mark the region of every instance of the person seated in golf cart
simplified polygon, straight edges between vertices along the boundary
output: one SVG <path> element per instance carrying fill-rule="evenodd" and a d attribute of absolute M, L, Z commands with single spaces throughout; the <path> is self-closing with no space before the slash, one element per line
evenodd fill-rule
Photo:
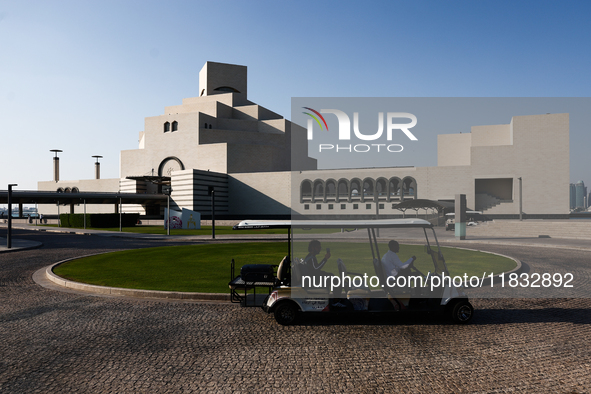
<path fill-rule="evenodd" d="M 314 276 L 323 275 L 331 276 L 332 274 L 326 272 L 321 270 L 331 256 L 329 249 L 323 258 L 319 263 L 316 256 L 320 253 L 322 249 L 320 241 L 316 240 L 311 240 L 308 246 L 308 254 L 303 261 L 303 271 L 302 275 L 307 275 Z"/>
<path fill-rule="evenodd" d="M 308 246 L 308 254 L 301 265 L 303 265 L 302 276 L 317 277 L 331 277 L 336 275 L 329 272 L 322 271 L 322 269 L 331 256 L 329 248 L 323 259 L 319 263 L 316 256 L 321 253 L 322 247 L 320 241 L 316 240 L 311 240 Z M 336 300 L 337 303 L 342 295 L 342 291 L 341 287 L 337 287 L 332 291 Z"/>
<path fill-rule="evenodd" d="M 410 267 L 416 259 L 414 255 L 403 263 L 397 255 L 400 249 L 399 242 L 392 240 L 388 243 L 389 251 L 385 253 L 381 260 L 383 270 L 386 283 L 391 282 L 392 284 L 396 276 L 400 275 L 404 275 L 408 276 L 410 273 Z M 389 298 L 396 310 L 405 309 L 409 302 L 409 298 L 410 297 L 396 294 L 395 298 Z"/>
<path fill-rule="evenodd" d="M 384 272 L 386 277 L 396 277 L 400 273 L 409 268 L 412 263 L 416 260 L 416 256 L 413 256 L 404 262 L 401 261 L 397 254 L 400 248 L 398 241 L 392 240 L 388 243 L 389 251 L 385 253 L 381 260 L 383 266 Z"/>

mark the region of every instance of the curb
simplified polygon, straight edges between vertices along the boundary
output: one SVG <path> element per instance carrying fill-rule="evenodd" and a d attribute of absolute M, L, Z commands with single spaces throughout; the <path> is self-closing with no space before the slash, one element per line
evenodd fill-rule
<path fill-rule="evenodd" d="M 34 249 L 39 248 L 43 246 L 43 243 L 34 241 L 29 241 L 30 242 L 34 242 L 35 244 L 36 245 L 21 247 L 13 247 L 10 249 L 0 249 L 0 254 L 5 253 L 12 253 L 21 251 Z"/>
<path fill-rule="evenodd" d="M 45 275 L 48 280 L 57 285 L 69 289 L 78 290 L 94 294 L 103 295 L 125 296 L 129 297 L 155 299 L 176 300 L 220 301 L 230 301 L 230 294 L 209 293 L 183 292 L 148 290 L 132 289 L 93 285 L 72 281 L 63 278 L 58 276 L 53 272 L 53 268 L 64 263 L 81 258 L 102 254 L 102 253 L 80 256 L 60 261 L 45 268 Z"/>
<path fill-rule="evenodd" d="M 495 255 L 513 260 L 517 265 L 514 269 L 502 273 L 494 276 L 491 279 L 489 276 L 485 276 L 483 280 L 476 286 L 464 285 L 465 288 L 479 288 L 483 286 L 491 286 L 495 283 L 501 282 L 501 275 L 509 275 L 513 273 L 518 273 L 523 269 L 522 264 L 520 260 L 509 256 L 498 253 L 474 249 L 458 247 L 453 247 L 456 249 L 466 250 L 473 251 Z"/>
<path fill-rule="evenodd" d="M 56 233 L 76 235 L 94 236 L 98 236 L 114 238 L 130 238 L 144 240 L 178 240 L 193 241 L 197 242 L 201 241 L 212 242 L 243 241 L 264 241 L 269 242 L 280 241 L 284 241 L 286 237 L 285 235 L 278 235 L 275 237 L 266 237 L 258 236 L 250 238 L 251 237 L 224 237 L 227 235 L 223 233 L 221 238 L 206 238 L 205 236 L 193 235 L 170 235 L 172 236 L 157 234 L 146 234 L 119 232 L 89 232 L 85 230 L 62 230 L 58 228 L 46 228 L 32 227 L 28 228 L 20 227 L 21 230 L 26 230 L 51 233 Z M 274 234 L 266 234 L 269 235 L 276 235 Z"/>

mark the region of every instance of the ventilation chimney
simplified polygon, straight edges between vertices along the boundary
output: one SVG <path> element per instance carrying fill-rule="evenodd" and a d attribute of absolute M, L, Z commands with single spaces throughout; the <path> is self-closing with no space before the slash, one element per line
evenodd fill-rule
<path fill-rule="evenodd" d="M 95 167 L 95 179 L 100 179 L 100 166 L 99 159 L 103 157 L 103 156 L 98 155 L 94 155 L 93 158 L 96 158 Z"/>
<path fill-rule="evenodd" d="M 53 181 L 58 183 L 59 179 L 59 160 L 58 153 L 62 152 L 62 150 L 54 149 L 50 151 L 55 153 L 55 157 L 53 159 Z"/>

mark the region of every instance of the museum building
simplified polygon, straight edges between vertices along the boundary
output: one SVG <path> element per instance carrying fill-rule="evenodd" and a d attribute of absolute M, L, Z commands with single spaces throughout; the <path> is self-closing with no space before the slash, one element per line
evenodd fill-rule
<path fill-rule="evenodd" d="M 438 135 L 438 165 L 434 167 L 403 167 L 318 170 L 316 160 L 309 157 L 306 129 L 247 99 L 247 67 L 208 61 L 199 73 L 199 97 L 183 99 L 181 105 L 165 107 L 164 114 L 145 118 L 145 130 L 140 132 L 138 149 L 120 151 L 120 179 L 101 179 L 98 170 L 95 179 L 66 181 L 54 175 L 54 180 L 38 182 L 38 190 L 64 192 L 110 192 L 159 194 L 171 187 L 171 209 L 185 208 L 200 212 L 205 219 L 211 214 L 211 187 L 215 190 L 215 211 L 218 218 L 288 218 L 292 213 L 312 217 L 374 217 L 377 210 L 382 218 L 401 215 L 396 205 L 406 200 L 421 199 L 453 203 L 456 194 L 465 194 L 469 207 L 492 217 L 518 217 L 520 203 L 528 217 L 564 217 L 569 211 L 569 114 L 553 114 L 514 116 L 507 125 L 472 126 L 471 132 Z M 165 204 L 142 205 L 124 204 L 121 211 L 161 217 Z M 112 205 L 88 205 L 86 212 L 115 212 Z M 45 205 L 38 209 L 43 214 L 57 214 L 57 206 Z M 60 212 L 83 212 L 82 205 L 71 205 Z"/>

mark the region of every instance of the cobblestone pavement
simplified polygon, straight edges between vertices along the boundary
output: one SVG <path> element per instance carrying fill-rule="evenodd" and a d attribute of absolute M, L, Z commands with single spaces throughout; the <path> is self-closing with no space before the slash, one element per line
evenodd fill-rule
<path fill-rule="evenodd" d="M 43 248 L 0 255 L 0 393 L 38 392 L 100 393 L 261 392 L 542 393 L 591 393 L 591 299 L 483 299 L 475 300 L 476 313 L 472 325 L 456 326 L 435 318 L 409 317 L 395 319 L 382 317 L 355 319 L 342 317 L 306 319 L 298 326 L 282 327 L 259 309 L 243 309 L 230 304 L 170 302 L 87 296 L 49 290 L 35 284 L 30 278 L 35 270 L 65 258 L 106 250 L 163 245 L 167 242 L 55 234 L 43 234 L 19 231 L 15 236 L 45 243 Z M 487 245 L 479 248 L 518 257 L 531 269 L 548 270 L 564 259 L 582 265 L 589 262 L 589 252 Z"/>

